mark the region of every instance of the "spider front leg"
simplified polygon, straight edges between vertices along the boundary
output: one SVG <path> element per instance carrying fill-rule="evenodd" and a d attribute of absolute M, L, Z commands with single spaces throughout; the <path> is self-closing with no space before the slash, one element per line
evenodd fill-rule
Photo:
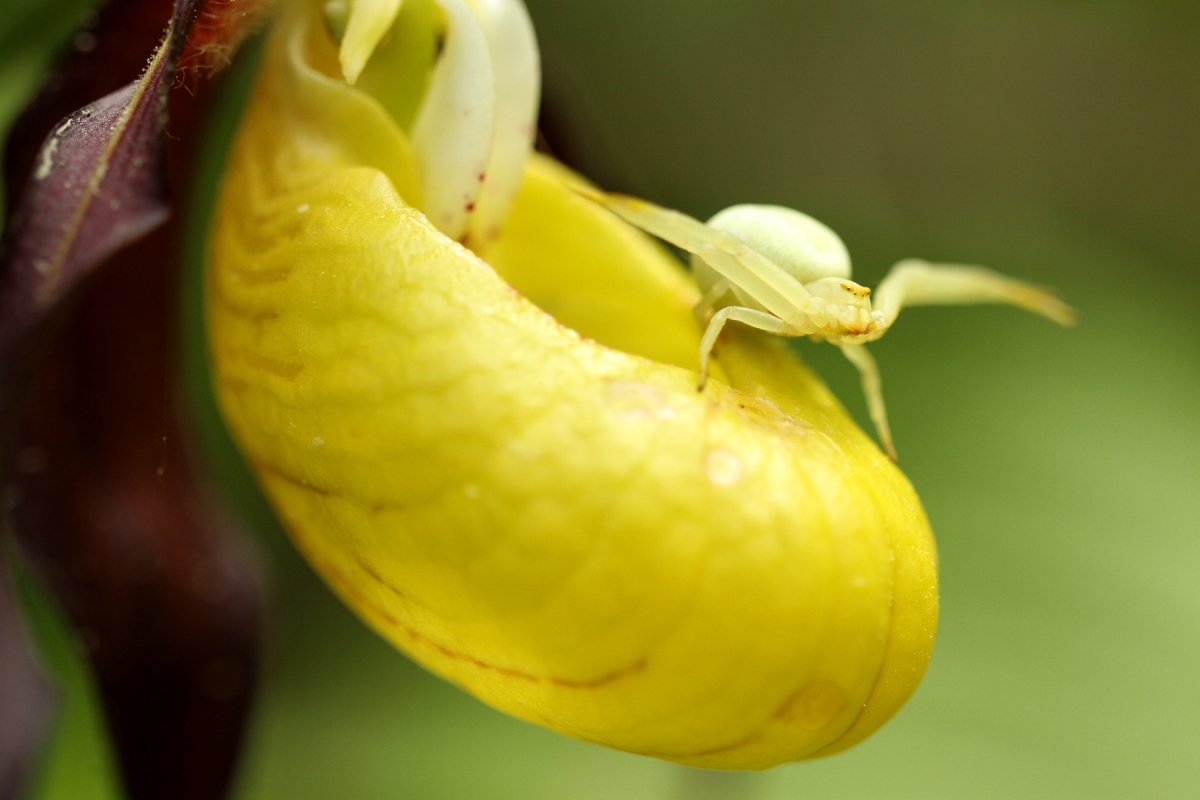
<path fill-rule="evenodd" d="M 864 345 L 852 344 L 844 344 L 839 347 L 845 356 L 859 371 L 870 417 L 875 425 L 880 440 L 889 456 L 894 461 L 898 460 L 891 434 L 882 392 L 881 378 L 875 360 Z"/>
<path fill-rule="evenodd" d="M 1073 325 L 1076 320 L 1075 312 L 1048 290 L 1006 276 L 984 267 L 946 264 L 937 265 L 917 260 L 906 260 L 896 264 L 874 293 L 874 308 L 884 316 L 884 323 L 875 332 L 852 343 L 844 340 L 840 343 L 842 351 L 860 373 L 870 415 L 883 445 L 894 461 L 896 456 L 888 424 L 878 369 L 873 358 L 861 343 L 881 336 L 893 324 L 904 305 L 956 305 L 998 303 L 1014 305 L 1044 316 L 1062 325 Z"/>
<path fill-rule="evenodd" d="M 718 311 L 711 320 L 702 339 L 700 347 L 700 375 L 697 391 L 703 391 L 707 382 L 709 357 L 717 339 L 727 321 L 733 320 L 759 330 L 778 335 L 787 335 L 790 329 L 784 321 L 768 313 L 740 306 L 729 306 Z"/>
<path fill-rule="evenodd" d="M 802 283 L 738 237 L 714 228 L 684 214 L 632 197 L 603 193 L 584 186 L 571 186 L 572 190 L 591 201 L 604 207 L 625 221 L 647 233 L 701 258 L 717 273 L 772 314 L 782 319 L 810 307 L 812 299 Z"/>
<path fill-rule="evenodd" d="M 945 264 L 937 265 L 917 260 L 906 260 L 896 264 L 875 291 L 875 309 L 882 312 L 886 319 L 885 328 L 890 326 L 905 305 L 953 305 L 995 303 L 1011 304 L 1044 316 L 1064 326 L 1075 324 L 1076 312 L 1048 290 L 1001 274 L 983 267 Z"/>

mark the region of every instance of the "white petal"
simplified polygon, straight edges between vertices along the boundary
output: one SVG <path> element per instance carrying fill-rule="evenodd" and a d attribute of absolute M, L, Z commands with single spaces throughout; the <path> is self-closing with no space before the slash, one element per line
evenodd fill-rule
<path fill-rule="evenodd" d="M 420 166 L 424 197 L 424 212 L 431 222 L 450 238 L 464 240 L 470 215 L 475 208 L 486 174 L 494 127 L 495 93 L 492 63 L 483 29 L 472 11 L 463 0 L 438 0 L 447 17 L 448 26 L 443 53 L 435 70 L 426 96 L 413 127 L 412 142 Z"/>
<path fill-rule="evenodd" d="M 541 82 L 539 50 L 534 29 L 522 0 L 472 0 L 472 5 L 487 39 L 494 73 L 496 102 L 495 125 L 484 185 L 470 222 L 470 240 L 473 245 L 482 245 L 496 238 L 522 180 L 526 163 L 534 143 Z"/>

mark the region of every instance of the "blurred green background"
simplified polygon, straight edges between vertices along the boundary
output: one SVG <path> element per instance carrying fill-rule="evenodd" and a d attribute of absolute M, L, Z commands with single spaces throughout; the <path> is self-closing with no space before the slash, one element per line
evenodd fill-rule
<path fill-rule="evenodd" d="M 905 709 L 875 737 L 845 755 L 749 776 L 704 773 L 576 742 L 503 716 L 417 668 L 365 629 L 314 577 L 285 542 L 223 437 L 200 383 L 195 275 L 188 304 L 192 397 L 201 438 L 260 543 L 272 590 L 265 677 L 237 794 L 244 800 L 351 798 L 743 798 L 829 798 L 1200 797 L 1200 316 L 1194 307 L 1200 282 L 1200 5 L 1190 0 L 845 0 L 835 4 L 805 0 L 527 0 L 541 40 L 546 76 L 545 129 L 558 154 L 603 184 L 704 216 L 735 202 L 777 203 L 802 209 L 839 231 L 855 258 L 857 279 L 871 286 L 902 256 L 981 263 L 1058 288 L 1081 312 L 1081 326 L 1069 332 L 1012 309 L 916 309 L 876 346 L 902 467 L 919 490 L 940 542 L 943 618 L 928 678 Z M 42 800 L 116 797 L 86 675 L 50 608 L 33 609 L 71 702 L 35 796 Z M 84 4 L 75 0 L 6 0 L 0 15 L 0 111 L 6 122 L 57 41 L 67 37 Z M 798 347 L 865 426 L 857 378 L 833 347 L 802 344 Z"/>

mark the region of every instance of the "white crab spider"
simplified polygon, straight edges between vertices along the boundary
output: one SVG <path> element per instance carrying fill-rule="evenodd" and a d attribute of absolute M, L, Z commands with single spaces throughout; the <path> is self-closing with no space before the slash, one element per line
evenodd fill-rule
<path fill-rule="evenodd" d="M 1008 303 L 1036 312 L 1066 326 L 1075 323 L 1075 312 L 1049 291 L 977 266 L 937 264 L 912 259 L 898 262 L 878 287 L 873 308 L 870 289 L 853 282 L 848 252 L 839 237 L 823 224 L 797 211 L 777 206 L 737 205 L 719 212 L 706 223 L 636 198 L 580 189 L 576 190 L 633 225 L 692 254 L 692 265 L 703 296 L 694 313 L 707 326 L 700 345 L 699 391 L 706 385 L 709 357 L 726 322 L 733 321 L 779 336 L 805 336 L 837 345 L 860 373 L 870 415 L 888 455 L 896 458 L 885 409 L 878 370 L 864 343 L 880 338 L 893 323 L 904 305 Z"/>

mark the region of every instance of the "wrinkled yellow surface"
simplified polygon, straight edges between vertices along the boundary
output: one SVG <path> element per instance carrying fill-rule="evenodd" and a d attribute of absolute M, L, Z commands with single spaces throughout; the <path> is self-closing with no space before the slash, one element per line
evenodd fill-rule
<path fill-rule="evenodd" d="M 696 393 L 699 328 L 689 313 L 696 290 L 674 260 L 644 236 L 563 187 L 570 173 L 543 157 L 533 160 L 504 234 L 482 259 L 439 234 L 417 210 L 417 172 L 403 135 L 375 101 L 337 80 L 337 53 L 321 29 L 294 15 L 277 29 L 228 167 L 211 243 L 208 309 L 214 374 L 227 421 L 297 545 L 346 602 L 405 653 L 499 709 L 581 739 L 700 766 L 751 770 L 846 748 L 876 730 L 913 692 L 929 658 L 937 617 L 936 559 L 929 527 L 912 488 L 814 377 L 775 340 L 735 330 L 720 344 L 718 378 Z"/>

